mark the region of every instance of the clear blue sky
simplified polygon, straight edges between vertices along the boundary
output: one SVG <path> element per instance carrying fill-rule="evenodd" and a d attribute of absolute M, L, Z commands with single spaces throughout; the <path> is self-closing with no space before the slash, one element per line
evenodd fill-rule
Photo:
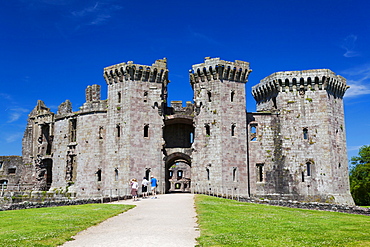
<path fill-rule="evenodd" d="M 191 65 L 203 62 L 204 57 L 219 57 L 224 60 L 241 60 L 249 62 L 253 70 L 247 84 L 247 111 L 255 111 L 255 104 L 249 89 L 265 77 L 277 71 L 327 68 L 347 78 L 347 83 L 352 87 L 346 92 L 345 103 L 347 141 L 349 157 L 356 155 L 360 146 L 370 144 L 370 0 L 268 0 L 210 1 L 200 0 L 177 1 L 171 0 L 165 1 L 85 0 L 13 0 L 2 1 L 0 11 L 0 120 L 0 155 L 21 155 L 21 139 L 26 126 L 27 116 L 40 98 L 55 113 L 60 103 L 69 98 L 75 111 L 85 102 L 84 91 L 87 85 L 98 84 L 102 85 L 102 98 L 106 99 L 106 85 L 102 75 L 103 68 L 120 62 L 133 61 L 140 64 L 150 65 L 157 59 L 167 57 L 170 73 L 169 100 L 192 101 L 192 94 L 187 73 Z"/>

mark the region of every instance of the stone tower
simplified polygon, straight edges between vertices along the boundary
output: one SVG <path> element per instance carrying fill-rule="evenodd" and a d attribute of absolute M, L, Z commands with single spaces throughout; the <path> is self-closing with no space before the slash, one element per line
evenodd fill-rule
<path fill-rule="evenodd" d="M 271 197 L 278 195 L 299 200 L 336 202 L 349 204 L 353 203 L 349 190 L 343 103 L 343 95 L 348 87 L 344 78 L 327 69 L 280 72 L 275 73 L 265 78 L 258 84 L 252 88 L 252 93 L 257 102 L 257 113 L 248 116 L 250 138 L 249 139 L 250 154 L 251 180 L 257 183 L 251 183 L 252 194 L 262 197 Z"/>
<path fill-rule="evenodd" d="M 144 175 L 148 177 L 152 175 L 156 176 L 159 181 L 160 189 L 162 191 L 164 183 L 163 150 L 164 141 L 162 136 L 163 120 L 162 114 L 166 103 L 167 97 L 168 71 L 166 58 L 158 60 L 151 66 L 135 64 L 131 61 L 111 66 L 104 69 L 104 77 L 108 86 L 108 106 L 106 132 L 107 139 L 106 160 L 106 184 L 114 184 L 116 179 L 126 187 L 131 178 L 136 178 L 141 181 Z"/>
<path fill-rule="evenodd" d="M 246 108 L 245 87 L 250 71 L 249 63 L 237 60 L 234 62 L 223 61 L 218 58 L 210 58 L 206 57 L 204 63 L 193 65 L 190 74 L 190 80 L 194 93 L 195 115 L 194 119 L 195 129 L 193 148 L 193 153 L 192 182 L 194 190 L 200 190 L 202 186 L 208 190 L 221 191 L 221 188 L 228 188 L 236 191 L 234 192 L 247 195 L 248 185 L 247 161 L 246 156 L 247 152 L 246 133 Z"/>

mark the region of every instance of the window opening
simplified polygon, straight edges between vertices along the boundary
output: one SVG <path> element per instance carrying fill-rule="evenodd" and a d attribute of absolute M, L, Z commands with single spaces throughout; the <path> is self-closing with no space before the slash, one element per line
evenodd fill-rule
<path fill-rule="evenodd" d="M 148 94 L 148 93 L 146 90 L 144 93 L 144 102 L 147 102 Z"/>
<path fill-rule="evenodd" d="M 114 171 L 115 179 L 115 181 L 118 181 L 118 173 L 119 175 L 117 167 Z"/>
<path fill-rule="evenodd" d="M 0 170 L 2 170 L 3 166 L 3 161 L 0 161 Z"/>
<path fill-rule="evenodd" d="M 257 141 L 257 125 L 255 124 L 251 125 L 250 126 L 250 140 L 253 141 Z"/>
<path fill-rule="evenodd" d="M 121 135 L 121 128 L 120 124 L 118 124 L 116 125 L 117 137 L 120 137 Z"/>
<path fill-rule="evenodd" d="M 191 145 L 194 141 L 194 134 L 192 131 L 190 134 L 190 143 Z"/>
<path fill-rule="evenodd" d="M 70 142 L 76 142 L 76 135 L 77 123 L 77 119 L 71 119 L 70 122 Z"/>
<path fill-rule="evenodd" d="M 235 136 L 235 126 L 236 128 L 235 124 L 232 124 L 231 129 L 231 136 Z"/>
<path fill-rule="evenodd" d="M 173 175 L 173 171 L 169 171 L 169 178 L 171 179 Z"/>
<path fill-rule="evenodd" d="M 99 129 L 99 139 L 103 139 L 103 134 L 102 133 L 104 128 L 102 127 L 104 126 L 100 126 Z"/>
<path fill-rule="evenodd" d="M 96 173 L 97 177 L 97 181 L 101 181 L 102 177 L 102 172 L 100 168 Z"/>
<path fill-rule="evenodd" d="M 175 189 L 180 189 L 181 187 L 181 183 L 176 183 L 175 185 Z"/>
<path fill-rule="evenodd" d="M 272 97 L 273 106 L 276 110 L 277 108 L 277 106 L 276 97 Z"/>
<path fill-rule="evenodd" d="M 257 167 L 257 181 L 259 182 L 263 182 L 264 178 L 264 164 L 258 164 L 256 165 Z"/>
<path fill-rule="evenodd" d="M 118 92 L 118 103 L 121 103 L 121 92 Z"/>
<path fill-rule="evenodd" d="M 180 171 L 177 171 L 177 179 L 182 179 L 183 175 L 183 171 L 182 170 L 178 170 Z"/>
<path fill-rule="evenodd" d="M 8 170 L 8 174 L 15 174 L 16 172 L 16 168 L 9 168 Z"/>
<path fill-rule="evenodd" d="M 303 137 L 304 139 L 308 139 L 308 130 L 309 129 L 305 128 L 303 130 Z"/>
<path fill-rule="evenodd" d="M 301 173 L 302 181 L 303 182 L 305 182 L 304 175 L 305 177 L 304 172 Z"/>
<path fill-rule="evenodd" d="M 146 167 L 145 176 L 147 179 L 148 181 L 150 178 L 151 168 L 147 168 Z"/>
<path fill-rule="evenodd" d="M 207 180 L 210 180 L 210 172 L 208 168 L 206 168 L 207 176 Z"/>
<path fill-rule="evenodd" d="M 210 136 L 211 132 L 210 133 L 210 128 L 209 124 L 205 124 L 205 129 L 207 137 L 208 136 Z"/>
<path fill-rule="evenodd" d="M 209 90 L 207 93 L 208 97 L 208 102 L 212 102 L 212 94 Z"/>
<path fill-rule="evenodd" d="M 149 135 L 149 125 L 145 125 L 144 128 L 144 137 L 148 137 Z"/>
<path fill-rule="evenodd" d="M 235 91 L 231 91 L 230 100 L 232 103 L 234 101 Z"/>
<path fill-rule="evenodd" d="M 311 176 L 311 163 L 309 162 L 307 162 L 306 165 L 307 176 Z"/>
<path fill-rule="evenodd" d="M 237 167 L 233 167 L 233 181 L 236 182 L 237 181 L 236 178 Z"/>

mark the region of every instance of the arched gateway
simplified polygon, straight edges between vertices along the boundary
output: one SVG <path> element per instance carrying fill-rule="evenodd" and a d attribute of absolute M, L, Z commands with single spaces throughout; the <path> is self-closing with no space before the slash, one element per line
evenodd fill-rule
<path fill-rule="evenodd" d="M 163 129 L 163 135 L 165 142 L 164 155 L 165 153 L 165 192 L 191 192 L 191 159 L 192 147 L 194 131 L 193 118 L 191 114 L 193 111 L 192 104 L 187 104 L 187 107 L 182 107 L 182 102 L 178 101 L 179 102 L 171 102 L 170 114 L 167 115 L 165 121 L 165 125 Z"/>

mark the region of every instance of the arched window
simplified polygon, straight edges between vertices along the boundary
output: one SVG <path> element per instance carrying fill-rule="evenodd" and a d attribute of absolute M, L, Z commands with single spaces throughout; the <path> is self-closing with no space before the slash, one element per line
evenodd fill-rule
<path fill-rule="evenodd" d="M 232 103 L 234 101 L 235 91 L 231 91 L 230 100 Z"/>
<path fill-rule="evenodd" d="M 236 175 L 238 174 L 236 174 L 237 172 L 237 167 L 233 167 L 233 172 L 232 177 L 233 175 L 233 181 L 236 182 L 237 180 L 236 176 L 237 177 Z"/>
<path fill-rule="evenodd" d="M 309 162 L 307 162 L 306 165 L 307 176 L 311 176 L 311 163 Z"/>
<path fill-rule="evenodd" d="M 309 129 L 305 128 L 303 130 L 303 137 L 304 139 L 308 139 L 308 130 Z"/>
<path fill-rule="evenodd" d="M 232 124 L 231 129 L 231 136 L 235 136 L 235 129 L 236 125 L 234 124 Z"/>

